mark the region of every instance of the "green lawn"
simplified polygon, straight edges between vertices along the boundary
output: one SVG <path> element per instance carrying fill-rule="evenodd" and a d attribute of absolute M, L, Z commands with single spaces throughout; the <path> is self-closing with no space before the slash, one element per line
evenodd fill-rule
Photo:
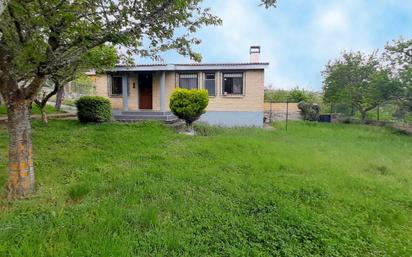
<path fill-rule="evenodd" d="M 412 256 L 412 137 L 397 134 L 387 129 L 354 125 L 291 123 L 287 133 L 278 126 L 278 130 L 250 129 L 201 129 L 206 136 L 193 137 L 180 135 L 158 123 L 129 124 L 82 125 L 74 121 L 52 121 L 47 126 L 34 121 L 34 139 L 38 189 L 36 196 L 29 200 L 11 202 L 4 200 L 0 204 L 0 256 L 325 256 Z M 7 135 L 5 129 L 0 129 L 0 181 L 3 185 L 6 180 Z"/>
<path fill-rule="evenodd" d="M 62 113 L 62 111 L 56 111 L 53 106 L 50 105 L 46 105 L 45 109 L 47 114 L 60 113 Z M 33 104 L 32 107 L 32 114 L 41 114 L 41 112 L 39 108 L 36 104 Z M 0 116 L 5 116 L 7 115 L 7 111 L 6 106 L 2 105 L 0 105 Z"/>

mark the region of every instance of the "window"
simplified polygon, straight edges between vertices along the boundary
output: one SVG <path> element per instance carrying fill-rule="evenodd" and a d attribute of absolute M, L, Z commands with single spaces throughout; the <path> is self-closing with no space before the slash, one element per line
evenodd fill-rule
<path fill-rule="evenodd" d="M 205 88 L 208 92 L 209 97 L 210 96 L 214 96 L 216 95 L 215 82 L 215 73 L 206 73 L 205 76 Z"/>
<path fill-rule="evenodd" d="M 179 87 L 182 88 L 189 89 L 198 88 L 198 78 L 197 74 L 179 74 Z"/>
<path fill-rule="evenodd" d="M 223 93 L 224 95 L 229 94 L 243 95 L 243 74 L 241 73 L 227 73 L 223 75 Z"/>
<path fill-rule="evenodd" d="M 112 95 L 116 95 L 114 96 L 122 95 L 123 92 L 122 87 L 122 77 L 112 77 L 111 96 Z"/>

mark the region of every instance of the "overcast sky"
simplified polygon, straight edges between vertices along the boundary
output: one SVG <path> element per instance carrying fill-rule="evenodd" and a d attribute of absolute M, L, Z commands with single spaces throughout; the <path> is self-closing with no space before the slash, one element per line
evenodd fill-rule
<path fill-rule="evenodd" d="M 385 43 L 401 36 L 405 38 L 412 38 L 412 0 L 279 0 L 278 8 L 268 10 L 258 6 L 259 0 L 204 0 L 204 6 L 212 8 L 212 12 L 223 19 L 223 26 L 203 28 L 197 35 L 202 40 L 202 44 L 195 48 L 203 55 L 203 62 L 244 62 L 249 61 L 249 45 L 260 45 L 262 48 L 261 61 L 270 62 L 270 67 L 266 72 L 265 86 L 271 85 L 275 88 L 290 88 L 298 86 L 317 91 L 321 90 L 322 78 L 320 72 L 328 60 L 338 57 L 343 50 L 358 50 L 369 52 L 377 48 L 383 48 Z M 174 53 L 166 53 L 163 57 L 167 63 L 186 63 L 188 60 Z M 150 62 L 144 60 L 140 63 Z"/>

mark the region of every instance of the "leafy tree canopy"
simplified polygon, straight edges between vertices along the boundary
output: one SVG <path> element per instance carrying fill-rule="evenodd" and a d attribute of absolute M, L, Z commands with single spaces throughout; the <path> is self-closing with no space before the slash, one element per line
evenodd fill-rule
<path fill-rule="evenodd" d="M 298 103 L 302 101 L 309 103 L 313 103 L 320 102 L 320 96 L 316 92 L 312 92 L 304 89 L 302 88 L 296 87 L 290 90 L 266 90 L 265 93 L 265 101 L 270 102 L 276 102 L 280 103 L 291 102 Z"/>
<path fill-rule="evenodd" d="M 412 40 L 406 40 L 402 38 L 397 40 L 396 40 L 391 43 L 386 45 L 385 50 L 385 56 L 391 72 L 391 77 L 395 83 L 398 83 L 400 90 L 396 96 L 396 99 L 399 101 L 401 109 L 405 109 L 407 111 L 412 112 Z"/>
<path fill-rule="evenodd" d="M 324 93 L 324 100 L 328 103 L 344 103 L 357 109 L 361 114 L 363 120 L 365 120 L 367 112 L 377 107 L 377 106 L 390 99 L 396 90 L 396 83 L 391 83 L 389 71 L 382 66 L 380 57 L 376 51 L 369 56 L 360 52 L 344 52 L 341 58 L 328 63 L 325 70 L 322 73 L 324 77 L 323 87 Z"/>

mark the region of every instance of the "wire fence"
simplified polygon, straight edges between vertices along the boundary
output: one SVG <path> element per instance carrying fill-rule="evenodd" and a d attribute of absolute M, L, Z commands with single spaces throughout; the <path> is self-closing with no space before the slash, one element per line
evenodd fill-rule
<path fill-rule="evenodd" d="M 372 110 L 368 111 L 366 120 L 362 121 L 360 112 L 354 107 L 338 103 L 334 103 L 330 104 L 321 104 L 321 109 L 319 121 L 324 122 L 362 123 L 360 122 L 376 125 L 386 125 L 404 130 L 412 134 L 412 112 L 406 111 L 393 104 L 386 104 L 378 106 Z M 288 121 L 295 120 L 303 120 L 303 116 L 298 107 L 298 103 L 266 101 L 264 107 L 265 114 L 264 119 L 266 123 L 281 122 L 286 122 L 286 130 L 288 125 Z"/>
<path fill-rule="evenodd" d="M 400 108 L 395 104 L 388 103 L 386 104 L 380 105 L 373 109 L 367 112 L 366 122 L 371 122 L 375 121 L 382 122 L 386 122 L 401 123 L 412 124 L 412 112 Z M 361 113 L 354 107 L 341 104 L 334 103 L 329 105 L 331 106 L 326 110 L 324 112 L 341 115 L 341 117 L 346 119 L 350 119 L 354 121 L 361 121 Z"/>

